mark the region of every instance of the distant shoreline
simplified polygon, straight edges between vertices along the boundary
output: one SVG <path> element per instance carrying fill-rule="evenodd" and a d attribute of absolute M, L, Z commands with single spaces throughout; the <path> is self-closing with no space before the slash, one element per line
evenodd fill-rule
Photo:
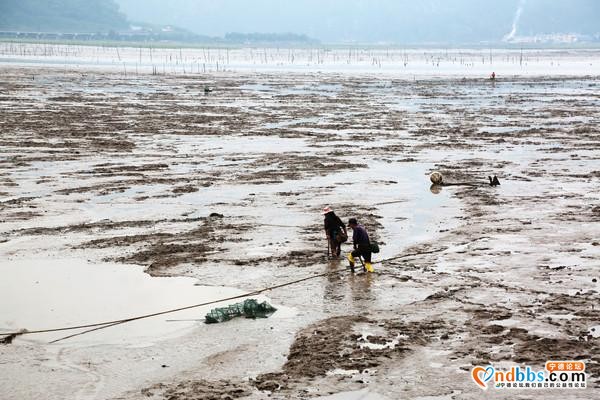
<path fill-rule="evenodd" d="M 235 43 L 224 41 L 191 42 L 185 41 L 132 41 L 110 40 L 87 40 L 12 38 L 0 38 L 0 43 L 35 44 L 62 45 L 85 46 L 95 47 L 100 46 L 125 48 L 129 47 L 140 48 L 183 49 L 197 49 L 208 48 L 212 49 L 275 48 L 306 49 L 330 49 L 334 50 L 347 49 L 368 49 L 413 50 L 417 49 L 438 50 L 460 50 L 464 49 L 483 50 L 489 49 L 494 50 L 594 50 L 600 49 L 600 42 L 562 43 L 543 44 L 539 43 L 507 43 L 503 42 L 485 43 L 467 43 L 451 44 L 437 43 L 411 44 L 391 43 L 387 44 L 381 43 L 307 43 L 285 42 L 243 43 Z"/>

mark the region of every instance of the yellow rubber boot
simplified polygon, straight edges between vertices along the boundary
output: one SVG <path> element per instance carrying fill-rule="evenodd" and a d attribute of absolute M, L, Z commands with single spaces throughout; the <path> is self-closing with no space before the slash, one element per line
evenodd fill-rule
<path fill-rule="evenodd" d="M 352 254 L 350 252 L 347 256 L 347 258 L 350 264 L 350 267 L 354 267 L 355 263 L 355 260 Z"/>
<path fill-rule="evenodd" d="M 355 273 L 355 259 L 351 253 L 350 252 L 347 256 L 348 262 L 349 260 L 349 265 L 350 269 L 353 274 Z"/>
<path fill-rule="evenodd" d="M 366 261 L 365 266 L 366 270 L 370 273 L 373 273 L 374 271 L 374 269 L 371 263 L 367 262 Z"/>

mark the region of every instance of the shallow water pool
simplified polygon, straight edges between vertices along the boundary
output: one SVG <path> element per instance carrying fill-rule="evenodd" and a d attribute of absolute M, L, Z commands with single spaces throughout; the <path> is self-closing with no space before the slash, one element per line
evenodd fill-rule
<path fill-rule="evenodd" d="M 24 329 L 35 330 L 87 324 L 122 319 L 239 295 L 244 293 L 237 289 L 223 287 L 199 286 L 195 279 L 176 277 L 156 278 L 143 273 L 143 267 L 109 263 L 91 264 L 81 259 L 23 259 L 0 263 L 0 297 L 0 333 Z M 194 325 L 202 323 L 205 313 L 220 304 L 206 306 L 131 322 L 90 333 L 60 342 L 62 344 L 113 344 L 131 346 L 151 345 L 157 341 L 182 335 L 190 331 Z M 84 330 L 79 330 L 27 335 L 21 336 L 19 340 L 45 343 Z"/>

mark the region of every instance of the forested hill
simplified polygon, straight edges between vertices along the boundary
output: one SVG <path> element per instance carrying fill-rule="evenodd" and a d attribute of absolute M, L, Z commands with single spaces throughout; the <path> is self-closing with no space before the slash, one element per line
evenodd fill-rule
<path fill-rule="evenodd" d="M 0 31 L 56 32 L 107 32 L 111 30 L 118 30 L 127 29 L 129 25 L 126 17 L 120 13 L 118 5 L 112 0 L 0 0 Z"/>
<path fill-rule="evenodd" d="M 365 43 L 391 42 L 404 44 L 435 43 L 453 44 L 457 43 L 500 42 L 506 37 L 519 37 L 566 33 L 600 37 L 600 0 L 503 0 L 495 1 L 473 0 L 283 0 L 115 0 L 131 20 L 159 24 L 175 25 L 199 34 L 211 36 L 222 36 L 228 32 L 296 32 L 325 42 L 342 43 L 352 42 Z"/>

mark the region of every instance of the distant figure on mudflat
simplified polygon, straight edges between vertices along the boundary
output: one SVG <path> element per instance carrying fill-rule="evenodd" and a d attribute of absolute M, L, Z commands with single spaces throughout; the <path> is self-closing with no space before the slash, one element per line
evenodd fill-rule
<path fill-rule="evenodd" d="M 324 227 L 328 242 L 328 256 L 339 257 L 341 253 L 341 244 L 347 240 L 348 238 L 346 226 L 330 207 L 324 208 L 322 213 L 324 216 Z"/>
<path fill-rule="evenodd" d="M 491 80 L 494 81 L 496 80 L 496 76 L 495 72 L 492 72 L 491 76 L 490 77 Z"/>

